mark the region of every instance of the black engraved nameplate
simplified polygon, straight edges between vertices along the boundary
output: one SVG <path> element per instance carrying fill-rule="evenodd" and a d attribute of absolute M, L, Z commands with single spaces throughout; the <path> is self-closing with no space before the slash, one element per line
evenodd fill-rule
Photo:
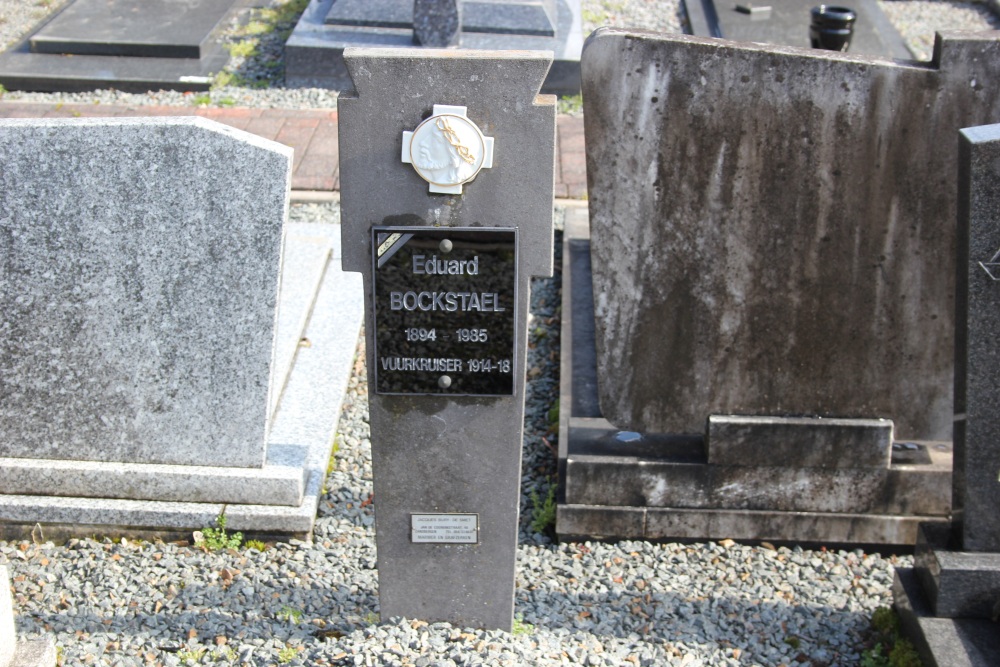
<path fill-rule="evenodd" d="M 374 227 L 373 238 L 375 338 L 375 392 L 383 394 L 513 395 L 515 362 L 516 274 L 516 229 L 466 228 Z"/>

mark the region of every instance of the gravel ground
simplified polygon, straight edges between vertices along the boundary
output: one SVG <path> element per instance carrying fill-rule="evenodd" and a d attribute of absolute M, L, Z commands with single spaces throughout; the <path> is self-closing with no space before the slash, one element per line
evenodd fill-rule
<path fill-rule="evenodd" d="M 519 621 L 513 635 L 396 618 L 380 620 L 377 593 L 370 451 L 365 365 L 356 362 L 340 421 L 337 450 L 320 504 L 313 542 L 272 543 L 263 551 L 251 548 L 210 553 L 183 543 L 82 539 L 64 545 L 0 542 L 0 562 L 10 567 L 20 636 L 55 634 L 65 665 L 287 664 L 292 665 L 603 665 L 646 666 L 787 665 L 858 665 L 871 611 L 890 604 L 893 566 L 910 566 L 913 559 L 852 552 L 743 546 L 727 541 L 686 545 L 637 542 L 552 544 L 548 536 L 531 530 L 536 498 L 544 498 L 555 474 L 550 411 L 558 395 L 559 303 L 560 275 L 533 282 L 531 307 L 516 610 Z M 292 221 L 335 221 L 338 214 L 335 204 L 293 206 Z"/>
<path fill-rule="evenodd" d="M 513 635 L 403 619 L 379 619 L 376 571 L 366 381 L 363 364 L 356 364 L 340 422 L 337 451 L 320 504 L 314 540 L 210 553 L 185 544 L 87 539 L 64 545 L 0 542 L 0 561 L 10 567 L 20 636 L 56 635 L 65 665 L 289 664 L 294 665 L 673 665 L 858 666 L 871 611 L 891 603 L 892 567 L 912 565 L 912 558 L 852 552 L 741 546 L 728 541 L 688 545 L 636 542 L 555 544 L 531 527 L 536 498 L 545 498 L 555 474 L 551 412 L 558 395 L 559 274 L 533 283 L 516 607 L 519 622 Z M 257 42 L 258 55 L 235 60 L 230 69 L 247 85 L 222 88 L 211 97 L 245 106 L 332 107 L 336 95 L 322 90 L 286 90 L 280 86 L 280 36 Z M 935 29 L 986 29 L 997 22 L 981 3 L 892 0 L 880 3 L 910 43 L 925 50 Z M 680 31 L 684 22 L 675 2 L 644 0 L 584 0 L 584 15 L 589 29 L 601 24 Z M 136 96 L 109 91 L 76 95 L 4 94 L 6 100 L 190 105 L 194 96 L 163 92 Z M 40 0 L 0 0 L 0 45 L 18 40 L 57 3 Z M 292 220 L 336 220 L 335 205 L 294 206 Z M 277 13 L 257 18 L 286 31 L 291 19 Z M 233 44 L 247 40 L 247 34 L 232 34 Z"/>

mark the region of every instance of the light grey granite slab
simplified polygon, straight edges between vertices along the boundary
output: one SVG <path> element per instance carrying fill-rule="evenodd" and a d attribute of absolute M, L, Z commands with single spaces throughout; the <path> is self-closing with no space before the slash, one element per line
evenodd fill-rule
<path fill-rule="evenodd" d="M 0 667 L 6 667 L 10 662 L 14 654 L 16 639 L 9 574 L 6 566 L 0 566 Z"/>
<path fill-rule="evenodd" d="M 21 458 L 248 467 L 263 466 L 281 238 L 290 182 L 291 148 L 197 117 L 110 119 L 2 120 L 0 129 L 0 261 L 6 268 L 0 291 L 0 456 Z"/>
<path fill-rule="evenodd" d="M 306 479 L 303 452 L 286 449 L 268 453 L 269 462 L 261 468 L 242 468 L 153 464 L 129 464 L 98 462 L 0 458 L 0 487 L 4 494 L 21 495 L 78 496 L 94 498 L 115 498 L 139 500 L 233 503 L 254 503 L 274 505 L 300 505 Z"/>
<path fill-rule="evenodd" d="M 303 333 L 311 344 L 298 350 L 268 439 L 268 463 L 255 480 L 247 470 L 232 470 L 231 481 L 246 479 L 251 486 L 280 470 L 293 473 L 301 490 L 301 501 L 293 505 L 277 505 L 250 489 L 229 488 L 229 493 L 243 493 L 242 502 L 231 502 L 221 498 L 195 502 L 24 495 L 0 495 L 0 522 L 30 526 L 36 523 L 55 525 L 64 533 L 72 529 L 83 534 L 145 529 L 185 531 L 207 527 L 225 510 L 229 529 L 302 536 L 311 532 L 344 392 L 351 373 L 363 312 L 361 277 L 342 272 L 339 267 L 339 224 L 288 224 L 287 251 L 282 277 L 282 305 L 285 295 L 315 290 L 290 288 L 298 282 L 308 283 L 316 277 L 315 267 L 298 260 L 295 249 L 324 242 L 330 257 Z M 208 471 L 203 479 L 207 485 L 222 484 L 221 471 Z M 301 316 L 288 316 L 291 322 L 300 323 Z M 315 253 L 306 252 L 305 257 L 316 257 Z M 311 305 L 299 298 L 302 307 Z"/>

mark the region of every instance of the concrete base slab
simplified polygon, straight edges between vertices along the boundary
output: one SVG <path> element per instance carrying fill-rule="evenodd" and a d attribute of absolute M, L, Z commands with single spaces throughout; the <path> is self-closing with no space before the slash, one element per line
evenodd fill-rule
<path fill-rule="evenodd" d="M 88 20 L 82 28 L 78 24 L 73 31 L 67 27 L 67 12 L 78 11 L 77 3 L 71 3 L 61 12 L 49 18 L 37 32 L 0 55 L 0 84 L 9 90 L 52 92 L 75 92 L 112 88 L 128 92 L 146 92 L 152 90 L 206 91 L 210 88 L 213 75 L 223 69 L 229 58 L 214 29 L 194 37 L 158 37 L 158 43 L 151 43 L 145 38 L 129 42 L 130 30 L 121 25 L 116 27 L 117 37 L 109 35 L 106 43 L 92 33 L 105 29 Z M 254 0 L 234 0 L 220 18 L 215 18 L 214 26 L 227 26 L 245 6 L 253 6 Z M 227 0 L 214 0 L 213 11 L 217 12 Z M 160 0 L 161 12 L 170 13 L 170 5 Z M 76 52 L 72 57 L 60 54 L 59 49 L 69 49 Z M 91 3 L 95 5 L 121 5 L 123 0 L 112 3 Z M 147 11 L 146 3 L 140 3 L 141 11 Z M 153 21 L 159 27 L 163 21 Z"/>
<path fill-rule="evenodd" d="M 0 470 L 0 479 L 18 480 L 17 490 L 24 490 L 27 482 L 66 481 L 72 491 L 86 491 L 91 497 L 61 488 L 57 496 L 50 486 L 33 487 L 33 492 L 0 494 L 0 525 L 8 534 L 13 526 L 59 526 L 59 533 L 104 534 L 113 529 L 188 531 L 211 525 L 215 518 L 225 512 L 229 529 L 272 534 L 302 536 L 311 531 L 337 424 L 342 399 L 352 367 L 363 314 L 362 286 L 359 276 L 340 271 L 340 225 L 297 223 L 287 225 L 280 298 L 277 343 L 280 347 L 271 381 L 277 385 L 272 428 L 267 440 L 268 464 L 259 469 L 216 470 L 181 466 L 146 466 L 86 463 L 76 467 L 61 462 L 47 472 L 35 468 L 29 475 L 23 461 L 17 460 L 12 471 Z M 100 485 L 115 489 L 114 494 L 99 494 Z"/>
<path fill-rule="evenodd" d="M 951 500 L 952 444 L 934 441 L 891 446 L 892 422 L 877 420 L 790 419 L 721 417 L 709 422 L 706 434 L 643 433 L 618 428 L 603 418 L 598 398 L 587 209 L 568 210 L 564 235 L 561 358 L 561 406 L 559 451 L 560 495 L 556 530 L 560 538 L 731 539 L 911 547 L 916 541 L 919 523 L 947 521 Z M 859 462 L 847 467 L 834 455 L 837 445 L 846 441 Z M 713 437 L 718 450 L 712 458 Z"/>
<path fill-rule="evenodd" d="M 958 619 L 933 617 L 915 570 L 903 568 L 895 571 L 893 588 L 894 606 L 899 615 L 904 634 L 913 642 L 925 667 L 991 667 L 996 665 L 997 657 L 1000 653 L 1000 625 L 991 620 L 966 618 Z"/>
<path fill-rule="evenodd" d="M 707 437 L 708 462 L 712 464 L 744 466 L 777 466 L 801 468 L 884 469 L 890 463 L 893 435 L 892 420 L 880 419 L 823 419 L 812 417 L 761 417 L 730 415 L 709 415 Z"/>
<path fill-rule="evenodd" d="M 316 0 L 308 6 L 286 44 L 286 84 L 295 87 L 320 87 L 338 90 L 351 90 L 353 85 L 343 61 L 343 50 L 349 47 L 375 47 L 414 48 L 412 29 L 402 28 L 334 25 L 325 22 L 335 0 Z M 462 33 L 460 48 L 490 50 L 545 50 L 554 52 L 554 61 L 542 88 L 544 94 L 575 94 L 580 92 L 580 58 L 583 42 L 581 18 L 581 4 L 579 0 L 558 0 L 555 4 L 555 37 L 469 32 Z M 395 21 L 406 20 L 404 16 Z"/>
<path fill-rule="evenodd" d="M 557 507 L 557 529 L 560 539 L 570 540 L 591 539 L 640 539 L 654 541 L 696 541 L 730 539 L 749 542 L 763 541 L 802 544 L 883 546 L 904 547 L 915 542 L 918 525 L 934 518 L 860 514 L 724 510 L 695 510 L 683 508 L 659 508 L 596 506 L 562 504 Z"/>

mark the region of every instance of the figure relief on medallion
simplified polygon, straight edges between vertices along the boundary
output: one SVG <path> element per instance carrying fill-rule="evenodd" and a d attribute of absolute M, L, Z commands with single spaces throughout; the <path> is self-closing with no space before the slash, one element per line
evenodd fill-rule
<path fill-rule="evenodd" d="M 402 162 L 411 164 L 419 176 L 428 182 L 430 192 L 444 194 L 461 194 L 463 185 L 473 180 L 482 168 L 492 168 L 493 156 L 493 137 L 485 137 L 477 125 L 467 117 L 466 107 L 439 105 L 434 105 L 433 113 L 414 130 L 403 132 Z"/>

